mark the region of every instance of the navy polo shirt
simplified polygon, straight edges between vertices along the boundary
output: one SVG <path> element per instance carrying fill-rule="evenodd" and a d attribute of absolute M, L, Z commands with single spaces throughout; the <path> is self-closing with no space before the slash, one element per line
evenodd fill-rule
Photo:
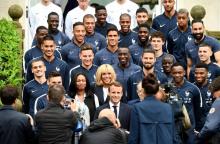
<path fill-rule="evenodd" d="M 56 48 L 59 50 L 61 50 L 62 46 L 63 46 L 68 43 L 70 42 L 70 40 L 63 32 L 59 31 L 57 34 L 53 34 L 49 32 L 48 34 L 49 34 L 53 37 L 56 44 Z M 37 44 L 37 40 L 35 37 L 32 42 L 32 47 L 35 47 Z"/>
<path fill-rule="evenodd" d="M 86 35 L 85 38 L 85 42 L 86 42 L 93 45 L 94 46 L 95 46 L 96 51 L 98 51 L 102 49 L 107 47 L 107 45 L 106 38 L 102 35 L 96 32 L 95 31 L 93 35 Z"/>
<path fill-rule="evenodd" d="M 190 128 L 192 129 L 197 128 L 201 122 L 200 118 L 201 116 L 202 98 L 200 91 L 198 87 L 191 83 L 186 80 L 184 80 L 184 84 L 180 87 L 175 87 L 173 88 L 174 92 L 178 94 L 183 101 L 184 105 L 185 105 L 188 112 L 192 127 Z"/>
<path fill-rule="evenodd" d="M 112 27 L 117 28 L 115 25 L 107 22 L 102 26 L 99 26 L 96 22 L 95 27 L 95 31 L 101 34 L 102 34 L 105 38 L 107 34 L 107 30 Z"/>
<path fill-rule="evenodd" d="M 124 33 L 120 31 L 119 30 L 119 35 L 120 37 L 118 46 L 121 47 L 129 47 L 131 45 L 136 43 L 138 38 L 138 34 L 132 31 L 128 32 L 129 33 Z"/>
<path fill-rule="evenodd" d="M 204 36 L 204 38 L 200 43 L 196 43 L 194 39 L 191 40 L 186 43 L 185 48 L 187 58 L 191 59 L 192 60 L 192 64 L 194 65 L 198 63 L 199 63 L 199 58 L 198 54 L 199 44 L 201 43 L 205 43 L 211 46 L 213 53 L 220 51 L 220 44 L 217 39 L 214 38 L 209 36 Z M 215 59 L 213 54 L 211 58 L 214 63 L 215 61 Z"/>
<path fill-rule="evenodd" d="M 108 64 L 112 65 L 118 63 L 118 56 L 117 49 L 114 53 L 112 52 L 107 48 L 103 48 L 105 49 L 102 49 L 95 54 L 94 63 L 95 65 L 99 66 L 103 64 Z"/>
<path fill-rule="evenodd" d="M 167 40 L 167 48 L 170 54 L 171 54 L 175 57 L 177 62 L 181 64 L 186 70 L 187 64 L 187 62 L 185 50 L 185 45 L 188 41 L 192 39 L 191 30 L 191 29 L 189 26 L 185 32 L 180 31 L 178 27 L 176 27 L 176 28 L 169 32 Z"/>
<path fill-rule="evenodd" d="M 27 51 L 24 56 L 25 64 L 25 69 L 27 69 L 27 66 L 30 61 L 36 58 L 43 56 L 43 53 L 39 47 L 36 46 L 32 48 Z M 62 59 L 61 54 L 58 50 L 55 50 L 54 54 L 56 58 L 57 56 L 58 58 Z"/>
<path fill-rule="evenodd" d="M 70 85 L 73 76 L 77 73 L 82 72 L 80 73 L 85 73 L 90 83 L 90 85 L 94 84 L 95 82 L 95 77 L 96 79 L 95 75 L 98 67 L 97 66 L 93 64 L 90 69 L 87 69 L 85 68 L 81 65 L 79 65 L 71 69 L 69 73 L 69 83 Z"/>
<path fill-rule="evenodd" d="M 136 91 L 137 89 L 137 84 L 144 78 L 144 74 L 143 70 L 140 70 L 134 73 L 128 78 L 127 85 L 127 90 L 128 100 L 131 100 L 139 98 Z M 167 79 L 166 75 L 155 69 L 154 72 L 154 73 L 156 76 L 160 84 L 164 84 L 168 82 Z"/>
<path fill-rule="evenodd" d="M 79 57 L 80 49 L 81 48 L 77 45 L 76 45 L 73 41 L 63 46 L 61 50 L 62 59 L 71 67 L 69 68 L 72 68 L 76 66 L 81 64 L 81 61 Z M 96 50 L 93 46 L 93 52 L 96 53 Z"/>
<path fill-rule="evenodd" d="M 152 28 L 154 28 L 154 29 L 163 33 L 166 39 L 167 39 L 168 35 L 168 33 L 172 30 L 177 27 L 177 12 L 175 12 L 175 14 L 170 18 L 165 15 L 165 13 L 162 14 L 154 18 L 152 24 Z"/>
<path fill-rule="evenodd" d="M 23 111 L 26 113 L 28 113 L 32 116 L 34 116 L 34 108 L 35 100 L 40 96 L 48 92 L 48 87 L 47 82 L 46 82 L 42 84 L 41 84 L 34 79 L 30 81 L 24 85 L 23 90 L 23 94 L 22 98 L 24 103 L 23 107 Z"/>
<path fill-rule="evenodd" d="M 142 62 L 141 59 L 144 48 L 144 47 L 138 39 L 137 43 L 133 44 L 134 45 L 129 46 L 130 53 L 134 64 L 141 66 L 142 66 Z M 148 47 L 149 45 L 150 47 L 150 43 L 146 42 Z"/>
<path fill-rule="evenodd" d="M 49 32 L 50 35 L 52 35 L 56 43 L 56 46 L 58 50 L 61 50 L 62 46 L 63 46 L 71 41 L 70 40 L 68 37 L 69 36 L 67 36 L 62 32 L 59 31 L 57 34 L 53 34 Z"/>
<path fill-rule="evenodd" d="M 194 83 L 199 89 L 201 93 L 202 98 L 202 102 L 203 104 L 201 110 L 202 111 L 201 116 L 201 125 L 199 125 L 199 129 L 201 129 L 203 126 L 206 120 L 206 118 L 212 105 L 212 104 L 214 101 L 213 95 L 211 93 L 208 88 L 209 84 L 210 83 L 204 84 L 206 85 L 201 86 L 196 83 Z"/>
<path fill-rule="evenodd" d="M 117 81 L 119 81 L 123 86 L 124 91 L 126 92 L 127 90 L 127 81 L 130 76 L 134 73 L 141 70 L 141 67 L 135 64 L 131 63 L 130 63 L 128 67 L 124 68 L 122 68 L 118 65 L 120 64 L 114 64 L 113 67 L 115 71 L 117 79 Z M 125 95 L 127 96 L 126 93 Z"/>
<path fill-rule="evenodd" d="M 61 74 L 63 82 L 63 84 L 66 90 L 68 87 L 68 81 L 69 67 L 66 62 L 56 57 L 55 57 L 53 61 L 49 62 L 45 59 L 42 57 L 37 58 L 43 60 L 44 63 L 46 67 L 46 74 L 45 72 L 46 78 L 47 78 L 50 72 L 55 71 L 59 72 Z M 27 68 L 26 79 L 26 83 L 33 79 L 34 77 L 34 76 L 31 69 L 31 61 L 30 61 Z"/>

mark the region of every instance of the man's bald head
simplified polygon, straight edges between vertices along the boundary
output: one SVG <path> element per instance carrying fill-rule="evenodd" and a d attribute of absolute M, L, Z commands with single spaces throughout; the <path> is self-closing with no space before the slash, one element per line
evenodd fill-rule
<path fill-rule="evenodd" d="M 101 118 L 106 117 L 111 123 L 112 121 L 112 123 L 115 127 L 119 127 L 119 126 L 116 121 L 117 121 L 117 119 L 114 112 L 112 110 L 108 109 L 103 109 L 99 114 L 98 118 L 100 119 Z"/>

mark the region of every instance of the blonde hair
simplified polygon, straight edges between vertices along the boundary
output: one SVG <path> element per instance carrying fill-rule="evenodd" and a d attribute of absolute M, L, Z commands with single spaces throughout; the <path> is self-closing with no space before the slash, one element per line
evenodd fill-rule
<path fill-rule="evenodd" d="M 99 66 L 96 72 L 96 84 L 99 86 L 103 86 L 104 84 L 102 80 L 102 74 L 106 72 L 110 72 L 111 74 L 111 79 L 112 77 L 111 82 L 110 84 L 116 81 L 116 74 L 112 66 L 108 64 L 101 64 L 103 65 Z"/>

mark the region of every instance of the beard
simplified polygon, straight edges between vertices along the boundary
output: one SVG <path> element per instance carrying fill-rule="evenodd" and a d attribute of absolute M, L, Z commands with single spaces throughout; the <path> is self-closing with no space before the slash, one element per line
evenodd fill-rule
<path fill-rule="evenodd" d="M 154 64 L 146 64 L 148 65 L 144 64 L 143 63 L 143 67 L 147 70 L 149 70 L 153 68 L 154 66 Z"/>
<path fill-rule="evenodd" d="M 203 38 L 204 34 L 202 33 L 194 33 L 192 34 L 194 38 L 198 41 L 199 41 Z"/>

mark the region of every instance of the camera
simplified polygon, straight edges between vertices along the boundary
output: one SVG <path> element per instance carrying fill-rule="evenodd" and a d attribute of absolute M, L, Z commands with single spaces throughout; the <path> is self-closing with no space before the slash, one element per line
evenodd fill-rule
<path fill-rule="evenodd" d="M 71 102 L 75 103 L 74 102 L 74 99 L 70 98 L 66 98 L 63 106 L 65 110 L 66 109 L 71 109 Z"/>
<path fill-rule="evenodd" d="M 178 95 L 175 91 L 175 89 L 174 91 L 175 85 L 172 83 L 168 83 L 164 85 L 163 84 L 163 88 L 165 92 L 167 97 L 167 101 L 168 103 L 172 103 L 174 101 L 178 101 L 179 100 L 179 96 Z"/>

